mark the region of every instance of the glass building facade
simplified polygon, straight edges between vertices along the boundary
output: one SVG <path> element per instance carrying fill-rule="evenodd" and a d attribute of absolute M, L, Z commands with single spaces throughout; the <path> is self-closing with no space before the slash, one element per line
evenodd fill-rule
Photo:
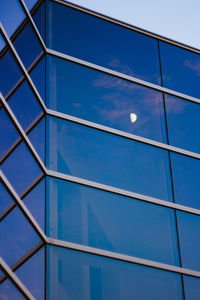
<path fill-rule="evenodd" d="M 0 80 L 1 84 L 0 105 L 0 162 L 1 166 L 0 199 L 0 299 L 97 300 L 151 299 L 156 300 L 200 300 L 200 144 L 199 140 L 200 124 L 200 51 L 101 15 L 61 0 L 10 0 L 8 4 L 0 4 L 4 12 L 0 29 Z M 12 22 L 5 17 L 7 9 L 13 9 L 16 16 Z"/>

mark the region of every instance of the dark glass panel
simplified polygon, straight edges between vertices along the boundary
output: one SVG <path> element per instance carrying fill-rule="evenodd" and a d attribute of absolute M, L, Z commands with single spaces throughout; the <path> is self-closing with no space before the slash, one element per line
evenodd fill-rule
<path fill-rule="evenodd" d="M 44 163 L 45 161 L 45 118 L 43 118 L 33 129 L 29 134 L 28 136 L 35 149 L 42 160 Z"/>
<path fill-rule="evenodd" d="M 13 200 L 2 184 L 0 181 L 0 215 L 13 201 Z"/>
<path fill-rule="evenodd" d="M 174 265 L 179 265 L 179 261 L 176 234 L 176 228 L 174 214 L 173 210 L 160 206 L 147 203 L 126 197 L 106 192 L 53 178 L 48 178 L 47 185 L 47 235 L 54 238 L 91 246 L 92 247 L 99 248 L 121 253 Z"/>
<path fill-rule="evenodd" d="M 44 231 L 45 225 L 44 227 L 45 217 L 45 181 L 44 179 L 38 184 L 37 184 L 35 188 L 23 199 L 24 204 L 25 204 L 35 219 Z"/>
<path fill-rule="evenodd" d="M 0 4 L 0 19 L 9 37 L 10 37 L 21 23 L 25 18 L 25 15 L 22 9 L 18 0 L 10 0 L 8 1 L 1 1 Z"/>
<path fill-rule="evenodd" d="M 45 58 L 43 57 L 30 73 L 31 79 L 33 80 L 34 84 L 36 87 L 43 101 L 45 102 Z"/>
<path fill-rule="evenodd" d="M 17 206 L 2 220 L 0 227 L 0 243 L 1 245 L 0 250 L 0 254 L 5 261 L 10 267 L 12 265 L 24 255 L 33 247 L 38 243 L 40 239 L 32 227 Z"/>
<path fill-rule="evenodd" d="M 133 299 L 178 300 L 182 300 L 181 280 L 179 275 L 174 273 L 164 271 L 134 264 L 108 258 L 81 252 L 61 248 L 52 246 L 47 246 L 47 299 L 71 299 L 75 300 L 84 299 L 106 300 L 111 299 L 119 300 L 126 299 Z"/>
<path fill-rule="evenodd" d="M 6 44 L 3 38 L 2 37 L 0 33 L 0 51 L 4 48 Z"/>
<path fill-rule="evenodd" d="M 200 56 L 197 54 L 175 46 L 169 44 L 164 42 L 160 42 L 160 47 L 162 67 L 163 79 L 164 86 L 173 90 L 195 97 L 200 98 L 200 92 L 199 88 L 200 82 Z"/>
<path fill-rule="evenodd" d="M 182 155 L 174 153 L 170 153 L 171 157 L 172 172 L 174 189 L 175 197 L 175 201 L 180 204 L 195 208 L 200 209 L 200 160 L 192 158 Z"/>
<path fill-rule="evenodd" d="M 4 162 L 1 167 L 1 168 L 8 180 L 16 191 L 19 194 L 27 188 L 29 184 L 31 184 L 34 179 L 41 173 L 41 171 L 36 162 L 25 145 L 24 143 L 21 143 Z"/>
<path fill-rule="evenodd" d="M 169 139 L 170 144 L 179 147 L 195 152 L 200 153 L 200 143 L 198 137 L 200 130 L 200 105 L 196 103 L 184 100 L 180 98 L 171 96 L 166 94 L 165 97 L 166 110 L 167 116 L 167 120 Z"/>
<path fill-rule="evenodd" d="M 4 282 L 0 284 L 0 299 L 3 300 L 22 300 L 26 299 L 16 287 L 11 281 L 11 280 L 7 278 Z"/>
<path fill-rule="evenodd" d="M 0 158 L 4 155 L 19 137 L 18 133 L 14 126 L 10 120 L 7 114 L 3 108 L 0 108 L 0 148 Z"/>
<path fill-rule="evenodd" d="M 14 41 L 13 44 L 24 65 L 27 69 L 34 61 L 42 51 L 42 49 L 38 40 L 30 24 L 31 23 L 27 23 L 23 29 Z"/>
<path fill-rule="evenodd" d="M 187 213 L 186 213 L 179 211 L 177 211 L 177 216 L 179 235 L 180 248 L 181 254 L 182 266 L 185 268 L 196 270 L 200 271 L 200 255 L 199 257 L 200 249 L 200 234 L 199 236 L 200 228 L 200 216 Z"/>
<path fill-rule="evenodd" d="M 71 175 L 117 187 L 171 201 L 171 189 L 169 171 L 169 166 L 168 153 L 160 149 L 107 133 L 60 119 L 51 117 L 47 117 L 47 164 L 48 168 Z"/>
<path fill-rule="evenodd" d="M 186 300 L 199 300 L 200 290 L 200 278 L 191 277 L 187 276 L 183 276 L 184 285 L 185 297 Z"/>
<path fill-rule="evenodd" d="M 163 94 L 156 91 L 100 72 L 74 63 L 51 56 L 47 56 L 47 106 L 52 109 L 97 123 L 98 123 L 124 131 L 166 143 L 165 126 L 163 104 Z"/>
<path fill-rule="evenodd" d="M 28 9 L 31 10 L 34 5 L 39 1 L 37 0 L 24 0 L 25 3 Z"/>
<path fill-rule="evenodd" d="M 18 277 L 29 290 L 34 297 L 38 300 L 42 300 L 45 299 L 44 296 L 44 247 L 41 249 L 35 254 L 18 269 L 15 272 Z"/>
<path fill-rule="evenodd" d="M 116 71 L 140 78 L 157 84 L 161 84 L 160 75 L 160 70 L 159 65 L 157 40 L 136 32 L 106 21 L 54 2 L 48 1 L 47 4 L 47 46 L 56 50 L 70 55 Z"/>
<path fill-rule="evenodd" d="M 26 81 L 24 81 L 15 92 L 9 99 L 8 103 L 10 107 L 15 115 L 21 126 L 25 129 L 28 127 L 41 112 L 42 111 L 41 107 L 30 88 Z"/>
<path fill-rule="evenodd" d="M 44 1 L 33 15 L 32 17 L 38 30 L 39 31 L 42 38 L 45 43 L 45 1 Z M 36 0 L 25 0 L 28 2 L 32 1 L 36 2 Z"/>

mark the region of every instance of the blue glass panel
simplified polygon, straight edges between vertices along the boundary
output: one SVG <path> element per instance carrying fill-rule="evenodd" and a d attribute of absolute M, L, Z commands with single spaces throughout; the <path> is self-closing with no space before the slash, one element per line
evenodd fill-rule
<path fill-rule="evenodd" d="M 104 249 L 147 259 L 158 261 L 169 264 L 179 265 L 179 261 L 177 245 L 174 211 L 170 209 L 114 194 L 68 182 L 52 178 L 48 178 L 47 185 L 47 235 L 51 237 L 76 243 L 88 245 L 92 247 Z"/>
<path fill-rule="evenodd" d="M 0 6 L 0 19 L 8 35 L 11 36 L 17 28 L 25 18 L 25 15 L 22 9 L 18 0 L 10 0 L 8 1 L 1 1 Z"/>
<path fill-rule="evenodd" d="M 35 254 L 18 269 L 15 272 L 16 274 L 23 283 L 29 290 L 35 298 L 35 299 L 40 300 L 45 299 L 44 296 L 44 247 Z"/>
<path fill-rule="evenodd" d="M 33 93 L 29 87 L 26 81 L 15 91 L 15 92 L 9 99 L 8 103 L 13 112 L 23 128 L 26 129 L 41 112 L 42 110 L 40 106 Z"/>
<path fill-rule="evenodd" d="M 26 25 L 14 41 L 13 44 L 25 67 L 28 68 L 34 61 L 42 51 L 42 49 L 38 40 L 29 22 Z"/>
<path fill-rule="evenodd" d="M 16 207 L 2 220 L 0 227 L 0 243 L 1 245 L 0 250 L 0 254 L 5 261 L 10 267 L 12 265 L 24 255 L 33 247 L 38 243 L 40 239 L 32 227 L 19 209 Z"/>
<path fill-rule="evenodd" d="M 0 184 L 0 215 L 13 201 L 13 200 L 2 184 L 1 182 Z"/>
<path fill-rule="evenodd" d="M 33 81 L 37 89 L 40 94 L 40 95 L 44 102 L 45 102 L 45 58 L 43 57 L 30 73 L 31 78 Z"/>
<path fill-rule="evenodd" d="M 45 118 L 43 118 L 33 129 L 28 135 L 29 138 L 35 149 L 44 163 L 45 159 Z"/>
<path fill-rule="evenodd" d="M 45 1 L 44 1 L 37 10 L 32 16 L 33 19 L 38 30 L 39 31 L 42 38 L 45 43 Z M 28 3 L 28 1 L 32 1 L 36 2 L 36 0 L 26 0 Z"/>
<path fill-rule="evenodd" d="M 170 144 L 179 147 L 195 152 L 200 153 L 200 143 L 198 137 L 200 130 L 200 105 L 196 103 L 184 100 L 180 98 L 171 96 L 166 94 L 165 96 L 165 100 L 167 116 L 167 120 L 169 139 Z"/>
<path fill-rule="evenodd" d="M 200 98 L 200 92 L 199 88 L 200 82 L 200 56 L 197 54 L 175 46 L 168 44 L 169 43 L 160 42 L 160 47 L 162 67 L 163 78 L 164 86 L 179 92 L 192 96 Z"/>
<path fill-rule="evenodd" d="M 175 199 L 176 202 L 187 206 L 200 209 L 200 183 L 199 185 L 200 179 L 200 162 L 199 160 L 175 153 L 171 153 L 171 160 L 173 180 Z"/>
<path fill-rule="evenodd" d="M 200 279 L 198 278 L 186 276 L 183 276 L 184 285 L 185 297 L 186 300 L 199 300 L 200 290 Z"/>
<path fill-rule="evenodd" d="M 0 158 L 4 155 L 19 137 L 18 133 L 5 111 L 5 110 L 0 108 L 0 142 L 1 140 L 0 147 Z"/>
<path fill-rule="evenodd" d="M 40 183 L 36 185 L 36 186 L 23 200 L 24 203 L 27 207 L 31 213 L 43 230 L 44 232 L 45 225 L 44 227 L 45 217 L 45 180 L 43 179 Z"/>
<path fill-rule="evenodd" d="M 182 300 L 181 281 L 180 276 L 177 274 L 133 264 L 108 258 L 52 246 L 47 246 L 47 299 L 62 299 L 85 300 L 92 299 L 103 300 L 112 299 L 118 300 L 131 299 L 145 299 Z"/>
<path fill-rule="evenodd" d="M 28 9 L 31 10 L 34 5 L 39 1 L 37 0 L 24 0 L 25 3 Z"/>
<path fill-rule="evenodd" d="M 47 56 L 47 106 L 52 109 L 97 123 L 98 123 L 124 131 L 166 143 L 165 125 L 163 103 L 163 94 L 156 91 L 97 71 L 74 63 L 51 56 Z"/>
<path fill-rule="evenodd" d="M 1 92 L 5 98 L 8 93 L 19 80 L 22 76 L 21 72 L 18 67 L 13 57 L 10 52 L 11 51 L 6 51 L 6 53 L 2 56 L 0 58 L 0 76 L 1 88 Z"/>
<path fill-rule="evenodd" d="M 192 269 L 200 271 L 200 255 L 199 257 L 200 249 L 200 234 L 199 236 L 200 228 L 200 217 L 196 215 L 191 214 L 182 212 L 181 211 L 177 211 L 177 216 L 179 235 L 180 246 L 181 254 L 182 266 L 186 268 Z"/>
<path fill-rule="evenodd" d="M 41 171 L 34 159 L 27 148 L 24 143 L 21 143 L 4 162 L 1 167 L 2 170 L 9 181 L 18 194 L 19 194 L 27 188 L 30 183 L 41 173 Z"/>
<path fill-rule="evenodd" d="M 26 299 L 15 286 L 9 279 L 7 279 L 2 283 L 0 285 L 0 299 L 5 300 L 22 300 Z"/>
<path fill-rule="evenodd" d="M 6 44 L 4 40 L 0 34 L 0 51 L 4 48 Z"/>
<path fill-rule="evenodd" d="M 161 84 L 160 76 L 160 72 L 158 54 L 158 47 L 157 40 L 136 32 L 106 21 L 62 5 L 48 1 L 47 4 L 47 46 L 53 49 L 84 60 L 133 76 L 158 84 Z"/>
<path fill-rule="evenodd" d="M 58 118 L 48 117 L 47 120 L 47 164 L 48 168 L 71 175 L 110 185 L 170 201 L 172 200 L 171 193 L 168 153 L 163 150 L 104 132 L 63 120 Z"/>

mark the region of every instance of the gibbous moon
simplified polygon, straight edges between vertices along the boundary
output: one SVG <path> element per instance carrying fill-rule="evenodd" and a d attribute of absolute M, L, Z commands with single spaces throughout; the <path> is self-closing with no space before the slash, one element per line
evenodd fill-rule
<path fill-rule="evenodd" d="M 130 113 L 130 119 L 132 123 L 136 122 L 137 118 L 137 115 L 134 113 Z"/>

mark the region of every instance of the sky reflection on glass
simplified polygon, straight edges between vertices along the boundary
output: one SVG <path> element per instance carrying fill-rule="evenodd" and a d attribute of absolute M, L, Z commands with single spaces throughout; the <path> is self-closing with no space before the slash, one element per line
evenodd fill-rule
<path fill-rule="evenodd" d="M 183 276 L 184 285 L 184 289 L 186 298 L 186 300 L 191 300 L 189 299 L 195 300 L 199 300 L 200 290 L 200 278 L 198 278 L 187 276 Z"/>
<path fill-rule="evenodd" d="M 24 300 L 26 299 L 9 279 L 7 279 L 2 283 L 0 285 L 0 299 L 5 300 Z"/>
<path fill-rule="evenodd" d="M 13 201 L 12 197 L 11 197 L 4 187 L 0 181 L 0 215 Z"/>
<path fill-rule="evenodd" d="M 47 56 L 47 106 L 52 109 L 97 123 L 98 123 L 124 131 L 166 143 L 165 124 L 164 117 L 163 98 L 162 93 L 156 91 L 128 81 L 96 71 L 80 65 L 51 56 Z M 134 112 L 137 116 L 137 120 L 132 123 L 130 117 Z"/>

